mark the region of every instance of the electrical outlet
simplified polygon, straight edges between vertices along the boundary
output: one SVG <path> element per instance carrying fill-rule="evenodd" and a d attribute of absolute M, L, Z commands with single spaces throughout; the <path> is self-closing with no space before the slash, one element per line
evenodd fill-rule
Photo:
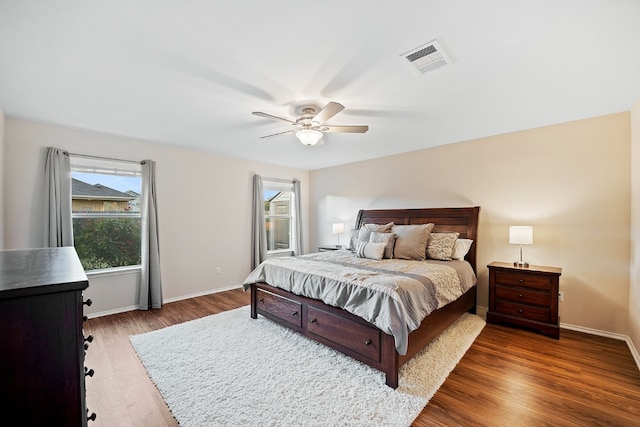
<path fill-rule="evenodd" d="M 216 267 L 215 272 L 216 275 L 220 275 L 221 273 L 221 269 L 220 267 Z"/>
<path fill-rule="evenodd" d="M 558 300 L 559 302 L 563 302 L 564 297 L 564 293 L 563 291 L 559 291 L 558 294 Z"/>

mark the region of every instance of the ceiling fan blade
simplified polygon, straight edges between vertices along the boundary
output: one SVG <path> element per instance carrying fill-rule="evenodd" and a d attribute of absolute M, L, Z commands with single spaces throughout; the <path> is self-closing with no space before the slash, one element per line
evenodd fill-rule
<path fill-rule="evenodd" d="M 316 121 L 319 126 L 324 123 L 344 109 L 345 107 L 341 104 L 334 102 L 330 102 L 311 119 L 312 123 Z"/>
<path fill-rule="evenodd" d="M 337 125 L 335 126 L 322 126 L 319 130 L 325 132 L 348 133 L 363 133 L 367 132 L 369 127 L 365 125 L 361 126 L 349 125 L 345 125 L 341 126 Z"/>
<path fill-rule="evenodd" d="M 278 133 L 262 136 L 261 135 L 260 139 L 268 138 L 281 135 L 294 133 L 294 132 L 298 131 L 295 129 L 291 129 L 293 130 L 290 130 Z"/>
<path fill-rule="evenodd" d="M 252 112 L 252 114 L 265 118 L 287 122 L 292 124 L 296 124 L 294 121 L 284 118 L 276 116 L 262 112 Z"/>

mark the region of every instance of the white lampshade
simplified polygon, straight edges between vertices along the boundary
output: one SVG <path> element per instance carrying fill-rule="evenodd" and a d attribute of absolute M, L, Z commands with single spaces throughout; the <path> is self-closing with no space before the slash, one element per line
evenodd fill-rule
<path fill-rule="evenodd" d="M 344 224 L 342 223 L 333 223 L 332 226 L 332 233 L 335 234 L 340 234 L 344 232 Z"/>
<path fill-rule="evenodd" d="M 533 244 L 533 226 L 509 226 L 509 244 Z"/>
<path fill-rule="evenodd" d="M 317 144 L 323 136 L 322 132 L 316 130 L 310 129 L 304 129 L 296 132 L 296 136 L 304 145 L 308 146 L 312 146 Z"/>

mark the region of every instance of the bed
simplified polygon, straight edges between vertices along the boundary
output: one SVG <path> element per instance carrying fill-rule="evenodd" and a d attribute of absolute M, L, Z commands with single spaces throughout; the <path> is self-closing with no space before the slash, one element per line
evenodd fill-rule
<path fill-rule="evenodd" d="M 433 310 L 422 319 L 403 333 L 399 318 L 410 323 L 411 316 L 404 317 L 405 312 L 414 312 L 414 304 L 410 301 L 411 310 L 407 310 L 400 305 L 398 313 L 384 311 L 385 321 L 380 323 L 377 318 L 371 319 L 359 312 L 360 307 L 335 294 L 332 264 L 344 264 L 345 268 L 365 268 L 360 274 L 369 276 L 378 274 L 370 263 L 354 267 L 346 261 L 355 262 L 355 256 L 345 251 L 336 251 L 335 255 L 324 253 L 290 258 L 277 264 L 305 263 L 314 266 L 314 270 L 308 276 L 327 287 L 333 296 L 327 305 L 322 299 L 304 296 L 304 292 L 290 283 L 297 272 L 287 270 L 288 265 L 278 266 L 285 274 L 267 276 L 263 273 L 266 266 L 257 267 L 244 283 L 244 287 L 251 290 L 251 317 L 255 319 L 259 314 L 383 372 L 388 386 L 398 388 L 398 373 L 401 366 L 409 360 L 466 312 L 475 312 L 476 302 L 476 264 L 477 230 L 479 207 L 446 208 L 363 210 L 359 211 L 354 230 L 359 230 L 365 224 L 408 226 L 423 228 L 433 223 L 430 233 L 457 233 L 457 239 L 471 239 L 473 243 L 464 256 L 464 261 L 450 261 L 464 264 L 471 271 L 472 283 L 466 285 L 462 293 L 453 300 Z M 381 304 L 362 303 L 369 310 L 379 310 Z M 409 261 L 419 268 L 423 268 L 427 263 L 419 261 Z M 407 273 L 402 279 L 411 282 L 416 275 Z M 438 271 L 452 268 L 435 266 Z M 446 260 L 430 264 L 447 264 Z M 347 275 L 353 276 L 352 270 Z"/>

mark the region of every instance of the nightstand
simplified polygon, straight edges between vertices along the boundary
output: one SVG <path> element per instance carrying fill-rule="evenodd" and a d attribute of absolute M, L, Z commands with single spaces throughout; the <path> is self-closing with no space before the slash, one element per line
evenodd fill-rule
<path fill-rule="evenodd" d="M 319 245 L 321 246 L 317 246 L 317 248 L 318 252 L 329 251 L 333 251 L 345 248 L 341 245 Z"/>
<path fill-rule="evenodd" d="M 536 330 L 555 339 L 559 339 L 558 292 L 559 288 L 559 278 L 562 272 L 562 268 L 539 266 L 531 266 L 527 268 L 516 267 L 512 263 L 494 262 L 487 266 L 489 270 L 489 310 L 487 314 L 487 323 L 511 324 Z"/>

